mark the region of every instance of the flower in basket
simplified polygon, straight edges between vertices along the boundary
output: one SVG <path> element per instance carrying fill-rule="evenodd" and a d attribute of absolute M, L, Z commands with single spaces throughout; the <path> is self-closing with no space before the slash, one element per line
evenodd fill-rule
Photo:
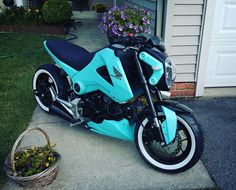
<path fill-rule="evenodd" d="M 4 170 L 9 178 L 13 179 L 17 183 L 25 187 L 42 186 L 50 184 L 56 177 L 58 170 L 58 168 L 61 158 L 60 154 L 54 150 L 55 145 L 52 146 L 50 142 L 49 137 L 45 131 L 40 128 L 36 127 L 34 128 L 30 128 L 23 132 L 17 139 L 13 147 L 11 153 L 7 157 L 4 164 Z M 17 149 L 18 145 L 21 141 L 25 134 L 33 130 L 37 130 L 43 133 L 47 141 L 47 145 L 40 147 L 31 146 L 23 147 Z"/>
<path fill-rule="evenodd" d="M 120 6 L 122 7 L 114 6 L 109 11 L 104 13 L 101 21 L 100 26 L 103 32 L 107 32 L 108 34 L 109 35 L 118 37 L 131 35 L 136 36 L 143 33 L 147 33 L 149 34 L 151 33 L 150 26 L 150 18 L 151 20 L 150 11 L 147 9 L 135 6 L 133 7 Z"/>
<path fill-rule="evenodd" d="M 18 176 L 20 176 L 24 177 L 29 176 L 40 173 L 55 163 L 57 159 L 54 153 L 56 151 L 52 148 L 56 146 L 54 145 L 50 147 L 47 145 L 43 146 L 45 147 L 37 147 L 33 146 L 22 151 L 17 152 L 15 155 L 15 161 L 14 159 L 15 166 Z M 9 166 L 8 166 L 12 173 L 14 172 L 14 171 L 10 163 L 9 162 Z"/>

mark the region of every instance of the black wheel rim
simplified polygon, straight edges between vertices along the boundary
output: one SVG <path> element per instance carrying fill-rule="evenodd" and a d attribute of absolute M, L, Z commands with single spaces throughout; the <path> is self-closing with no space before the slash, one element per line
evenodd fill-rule
<path fill-rule="evenodd" d="M 53 102 L 52 97 L 50 90 L 50 87 L 53 87 L 55 91 L 55 85 L 53 81 L 49 75 L 45 73 L 43 73 L 39 75 L 36 81 L 36 87 L 35 94 L 39 99 L 44 106 L 49 107 L 52 103 Z"/>
<path fill-rule="evenodd" d="M 152 158 L 153 159 L 160 163 L 165 164 L 172 165 L 177 164 L 181 162 L 186 159 L 189 154 L 190 153 L 192 144 L 190 135 L 188 131 L 184 125 L 179 121 L 177 123 L 177 132 L 180 136 L 181 140 L 181 148 L 180 150 L 175 156 L 171 157 L 167 157 L 157 153 L 154 149 L 153 151 L 152 145 L 153 141 L 155 141 L 159 143 L 157 138 L 153 137 L 154 136 L 150 137 L 150 131 L 148 133 L 145 131 L 150 130 L 151 127 L 152 126 L 150 122 L 148 122 L 144 129 L 142 136 L 143 144 L 146 151 Z"/>

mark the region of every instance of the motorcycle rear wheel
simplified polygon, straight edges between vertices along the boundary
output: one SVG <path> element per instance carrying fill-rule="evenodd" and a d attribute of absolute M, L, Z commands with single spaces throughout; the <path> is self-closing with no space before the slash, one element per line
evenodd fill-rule
<path fill-rule="evenodd" d="M 177 114 L 177 130 L 176 137 L 171 144 L 162 146 L 156 137 L 153 136 L 152 130 L 153 130 L 151 126 L 153 126 L 148 119 L 148 115 L 144 116 L 141 120 L 142 125 L 136 125 L 135 130 L 135 143 L 139 153 L 144 160 L 148 164 L 155 169 L 167 173 L 177 173 L 182 172 L 192 167 L 197 163 L 201 156 L 203 151 L 204 144 L 203 135 L 200 126 L 193 116 L 189 114 Z"/>
<path fill-rule="evenodd" d="M 46 112 L 50 112 L 50 107 L 53 103 L 53 102 L 52 96 L 49 89 L 51 86 L 53 89 L 59 97 L 64 99 L 66 98 L 65 94 L 69 88 L 69 84 L 67 78 L 66 80 L 66 76 L 62 76 L 61 74 L 61 70 L 57 66 L 50 64 L 45 64 L 41 66 L 40 66 L 36 71 L 33 78 L 33 90 L 35 98 L 39 106 Z"/>

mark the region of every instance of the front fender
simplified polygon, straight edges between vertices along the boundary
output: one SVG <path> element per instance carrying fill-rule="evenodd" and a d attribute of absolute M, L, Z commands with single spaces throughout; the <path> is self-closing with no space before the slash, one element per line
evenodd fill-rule
<path fill-rule="evenodd" d="M 176 115 L 183 113 L 193 114 L 191 113 L 193 112 L 191 109 L 184 105 L 180 103 L 173 101 L 168 100 L 164 100 L 164 101 L 155 102 L 154 104 L 156 111 L 158 114 L 158 116 L 160 112 L 165 115 L 166 119 L 162 122 L 161 126 L 164 137 L 166 144 L 169 144 L 175 138 L 177 127 L 177 119 Z M 149 114 L 149 110 L 147 106 L 139 115 L 138 118 L 142 120 L 143 116 Z"/>
<path fill-rule="evenodd" d="M 162 101 L 156 102 L 155 101 L 154 106 L 157 112 L 162 112 L 161 106 L 167 107 L 169 109 L 175 112 L 176 114 L 181 113 L 179 114 L 183 113 L 192 114 L 193 112 L 193 110 L 183 104 L 180 103 L 175 101 L 169 100 L 164 100 Z M 142 110 L 144 111 L 142 111 L 138 114 L 138 118 L 140 119 L 144 117 L 143 116 L 149 113 L 148 107 L 147 107 Z M 137 117 L 133 117 L 130 122 L 133 123 L 135 122 L 136 118 Z"/>
<path fill-rule="evenodd" d="M 156 109 L 158 110 L 156 111 L 160 111 L 160 109 L 161 111 L 160 106 L 164 106 L 173 111 L 177 114 L 180 113 L 185 113 L 192 114 L 193 112 L 193 110 L 183 104 L 180 103 L 175 101 L 168 100 L 165 100 L 157 102 L 154 104 Z"/>

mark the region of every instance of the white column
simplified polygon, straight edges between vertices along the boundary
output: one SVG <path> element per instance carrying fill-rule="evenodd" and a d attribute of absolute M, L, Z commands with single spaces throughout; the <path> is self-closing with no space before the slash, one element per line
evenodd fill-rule
<path fill-rule="evenodd" d="M 23 6 L 23 0 L 15 0 L 16 4 L 18 7 Z"/>

